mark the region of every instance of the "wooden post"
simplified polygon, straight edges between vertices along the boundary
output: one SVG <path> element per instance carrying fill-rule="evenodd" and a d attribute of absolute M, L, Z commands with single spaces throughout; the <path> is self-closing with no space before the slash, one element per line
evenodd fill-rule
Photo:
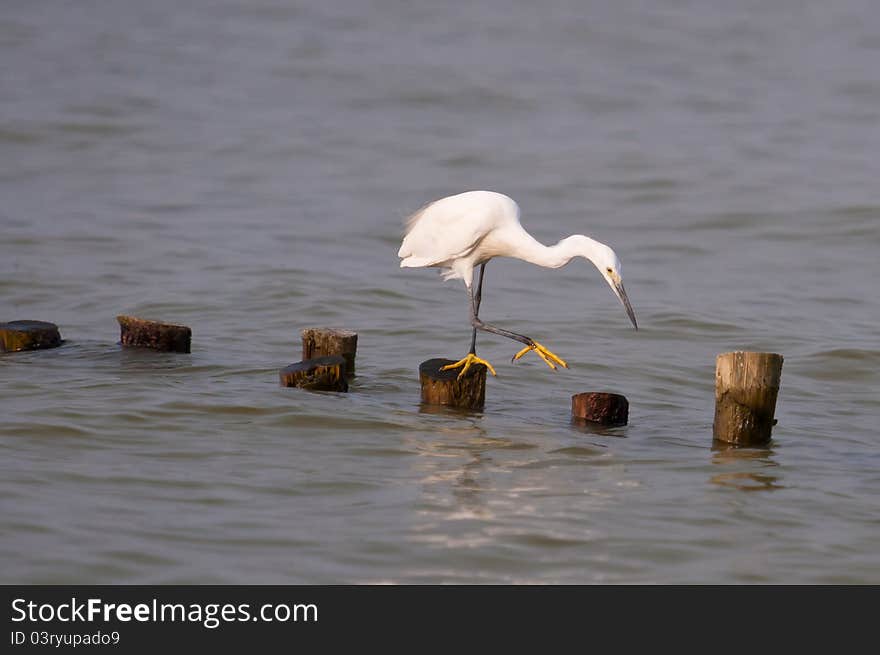
<path fill-rule="evenodd" d="M 346 376 L 354 376 L 358 333 L 349 330 L 325 328 L 307 328 L 302 330 L 302 357 L 304 361 L 318 357 L 336 355 L 344 357 L 346 364 Z"/>
<path fill-rule="evenodd" d="M 48 322 L 24 320 L 0 323 L 0 352 L 10 352 L 53 348 L 61 345 L 62 341 L 57 325 Z"/>
<path fill-rule="evenodd" d="M 419 367 L 421 390 L 421 399 L 423 403 L 433 405 L 444 405 L 461 408 L 472 409 L 482 409 L 485 401 L 485 389 L 487 369 L 485 365 L 477 364 L 472 365 L 463 378 L 457 379 L 461 369 L 443 371 L 439 368 L 457 361 L 443 358 L 434 358 L 422 362 Z"/>
<path fill-rule="evenodd" d="M 783 356 L 773 353 L 743 352 L 731 352 L 718 355 L 716 361 L 715 396 L 716 401 L 713 428 L 714 440 L 741 445 L 763 444 L 770 440 L 772 427 L 776 423 L 774 416 L 780 381 Z"/>
<path fill-rule="evenodd" d="M 121 315 L 116 317 L 120 325 L 121 332 L 120 343 L 124 346 L 144 347 L 162 351 L 189 353 L 191 345 L 191 329 L 186 326 L 165 323 L 143 319 L 131 316 Z"/>
<path fill-rule="evenodd" d="M 588 392 L 573 395 L 571 399 L 571 412 L 573 417 L 607 426 L 619 426 L 626 425 L 628 421 L 628 401 L 623 395 L 600 392 Z"/>
<path fill-rule="evenodd" d="M 297 362 L 280 370 L 280 382 L 282 386 L 295 387 L 311 390 L 323 390 L 344 392 L 349 391 L 345 373 L 346 362 L 342 356 L 333 355 Z"/>

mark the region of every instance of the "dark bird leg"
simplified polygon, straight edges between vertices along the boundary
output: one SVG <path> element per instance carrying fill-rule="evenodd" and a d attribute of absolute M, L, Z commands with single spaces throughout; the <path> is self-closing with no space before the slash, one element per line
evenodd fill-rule
<path fill-rule="evenodd" d="M 480 268 L 479 277 L 475 293 L 469 286 L 467 289 L 471 306 L 471 323 L 473 327 L 472 339 L 470 353 L 475 355 L 475 348 L 477 333 L 478 329 L 516 340 L 526 345 L 531 346 L 535 343 L 531 338 L 484 323 L 478 316 L 479 310 L 481 303 L 482 287 L 486 263 L 483 263 Z"/>
<path fill-rule="evenodd" d="M 473 331 L 471 347 L 471 355 L 475 354 L 476 333 L 478 329 L 518 341 L 526 346 L 512 357 L 513 362 L 531 350 L 535 351 L 552 369 L 556 369 L 556 364 L 569 368 L 566 362 L 540 344 L 529 337 L 485 323 L 478 316 L 481 299 L 482 285 L 486 263 L 482 263 L 476 294 L 472 295 L 469 287 L 468 290 L 472 309 L 471 322 L 473 326 Z"/>
<path fill-rule="evenodd" d="M 529 337 L 485 323 L 474 314 L 471 319 L 472 324 L 474 328 L 506 337 L 524 344 L 525 348 L 522 349 L 513 356 L 512 361 L 517 360 L 531 350 L 534 350 L 552 369 L 556 369 L 556 364 L 569 368 L 566 362 L 540 344 Z"/>
<path fill-rule="evenodd" d="M 482 287 L 486 263 L 485 262 L 480 266 L 479 278 L 476 292 L 473 296 L 472 301 L 472 316 L 478 316 L 481 302 Z M 475 355 L 475 349 L 477 334 L 477 329 L 475 326 L 473 330 L 470 353 Z"/>
<path fill-rule="evenodd" d="M 483 322 L 478 315 L 481 300 L 485 263 L 482 263 L 476 293 L 472 290 L 471 286 L 466 286 L 471 309 L 471 322 L 473 329 L 470 353 L 465 358 L 456 363 L 445 366 L 442 370 L 464 367 L 458 377 L 461 377 L 473 363 L 481 363 L 487 366 L 494 376 L 495 372 L 488 362 L 475 356 L 475 347 L 477 330 L 485 331 L 517 341 L 526 346 L 513 356 L 512 362 L 518 359 L 533 349 L 552 369 L 556 369 L 558 364 L 568 369 L 567 363 L 562 359 L 529 337 Z"/>
<path fill-rule="evenodd" d="M 489 362 L 476 356 L 475 351 L 477 328 L 475 325 L 473 329 L 470 351 L 467 356 L 456 362 L 442 367 L 441 370 L 448 370 L 462 367 L 458 377 L 461 378 L 473 364 L 477 363 L 486 366 L 493 376 L 497 374 Z M 485 267 L 485 263 L 482 263 L 480 270 L 476 293 L 473 293 L 471 285 L 466 285 L 471 311 L 472 317 L 477 315 L 481 301 L 481 297 L 482 285 Z"/>

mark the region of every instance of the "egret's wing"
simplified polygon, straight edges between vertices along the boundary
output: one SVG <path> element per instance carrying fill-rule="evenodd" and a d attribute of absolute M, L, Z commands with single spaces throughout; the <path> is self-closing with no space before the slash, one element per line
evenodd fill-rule
<path fill-rule="evenodd" d="M 401 267 L 439 266 L 470 254 L 492 227 L 492 217 L 485 212 L 461 202 L 452 202 L 453 198 L 445 198 L 426 205 L 410 217 L 407 222 L 407 232 L 397 255 L 402 258 Z"/>

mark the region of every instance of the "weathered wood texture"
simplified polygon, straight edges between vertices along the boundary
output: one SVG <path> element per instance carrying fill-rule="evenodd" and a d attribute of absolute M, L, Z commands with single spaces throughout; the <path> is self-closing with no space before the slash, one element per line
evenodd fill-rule
<path fill-rule="evenodd" d="M 588 421 L 606 426 L 619 426 L 626 425 L 628 421 L 628 412 L 629 404 L 627 399 L 623 395 L 603 392 L 587 392 L 573 395 L 571 399 L 571 413 L 574 418 Z"/>
<path fill-rule="evenodd" d="M 186 326 L 164 323 L 131 316 L 121 315 L 116 317 L 121 329 L 120 343 L 124 346 L 143 347 L 163 351 L 189 353 L 191 346 L 191 329 Z"/>
<path fill-rule="evenodd" d="M 354 375 L 358 333 L 349 330 L 326 328 L 307 328 L 302 330 L 302 360 L 307 360 L 323 356 L 338 355 L 344 357 L 346 361 L 346 375 L 350 376 Z"/>
<path fill-rule="evenodd" d="M 716 360 L 715 397 L 716 402 L 713 426 L 713 439 L 739 445 L 750 445 L 763 444 L 770 440 L 772 428 L 775 424 L 774 415 L 780 383 L 783 356 L 773 353 L 743 352 L 731 352 L 718 355 Z"/>
<path fill-rule="evenodd" d="M 58 327 L 54 324 L 42 321 L 25 320 L 0 323 L 0 352 L 10 352 L 41 349 L 53 348 L 61 345 L 62 341 Z"/>
<path fill-rule="evenodd" d="M 348 385 L 345 374 L 346 362 L 342 356 L 332 355 L 306 360 L 292 364 L 280 370 L 280 385 L 288 387 L 296 387 L 311 390 L 320 390 L 344 392 L 348 391 Z"/>
<path fill-rule="evenodd" d="M 421 363 L 419 369 L 421 389 L 421 399 L 424 404 L 441 405 L 469 409 L 482 409 L 485 401 L 485 390 L 487 370 L 486 366 L 481 364 L 474 364 L 461 379 L 457 379 L 461 369 L 441 371 L 441 367 L 455 362 L 455 360 L 440 358 L 434 358 Z"/>

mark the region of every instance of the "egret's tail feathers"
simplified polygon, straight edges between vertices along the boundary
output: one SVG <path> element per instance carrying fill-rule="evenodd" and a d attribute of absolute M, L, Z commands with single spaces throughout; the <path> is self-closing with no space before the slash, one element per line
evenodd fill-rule
<path fill-rule="evenodd" d="M 423 267 L 430 266 L 432 262 L 429 258 L 421 258 L 413 256 L 409 256 L 400 262 L 400 267 Z"/>
<path fill-rule="evenodd" d="M 461 272 L 457 271 L 453 268 L 434 261 L 429 258 L 422 258 L 411 256 L 400 261 L 400 268 L 421 267 L 437 267 L 441 276 L 445 280 L 457 279 L 462 278 Z"/>

